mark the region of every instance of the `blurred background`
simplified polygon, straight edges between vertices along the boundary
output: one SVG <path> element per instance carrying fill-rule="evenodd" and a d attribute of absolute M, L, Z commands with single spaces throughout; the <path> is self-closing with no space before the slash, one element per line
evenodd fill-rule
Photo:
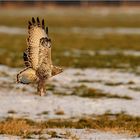
<path fill-rule="evenodd" d="M 55 0 L 51 1 L 5 1 L 0 0 L 0 134 L 18 135 L 24 138 L 37 138 L 41 137 L 40 133 L 44 127 L 39 127 L 43 124 L 35 126 L 31 120 L 40 120 L 49 121 L 45 125 L 45 129 L 54 128 L 63 129 L 62 134 L 61 131 L 54 130 L 50 133 L 48 130 L 42 132 L 53 136 L 46 138 L 48 135 L 43 139 L 48 139 L 53 137 L 61 139 L 63 133 L 70 139 L 90 139 L 121 139 L 115 135 L 113 138 L 111 133 L 106 133 L 106 131 L 115 132 L 127 132 L 125 138 L 134 133 L 136 137 L 140 137 L 140 50 L 140 1 L 134 0 L 103 0 L 97 0 L 61 1 Z M 26 41 L 28 30 L 28 22 L 33 17 L 45 18 L 45 23 L 49 28 L 49 35 L 52 41 L 52 59 L 54 64 L 64 68 L 64 72 L 49 79 L 46 85 L 46 93 L 44 97 L 41 97 L 36 94 L 36 85 L 26 85 L 16 83 L 16 74 L 24 67 L 23 56 L 23 52 L 27 46 Z M 97 131 L 87 133 L 88 128 L 101 130 L 99 134 Z M 21 117 L 21 123 L 13 118 Z M 69 131 L 64 128 L 73 128 L 76 130 Z M 33 132 L 30 127 L 37 130 Z M 5 123 L 1 122 L 6 117 Z M 29 122 L 23 119 L 31 119 Z M 7 119 L 11 117 L 12 119 Z"/>
<path fill-rule="evenodd" d="M 73 67 L 84 68 L 88 67 L 105 68 L 127 68 L 134 69 L 139 66 L 140 48 L 140 40 L 139 42 L 140 34 L 140 1 L 119 0 L 113 1 L 112 0 L 100 1 L 95 0 L 93 1 L 52 1 L 4 1 L 0 0 L 0 64 L 2 64 L 14 67 L 23 67 L 22 52 L 26 49 L 27 26 L 27 22 L 33 17 L 37 17 L 44 18 L 48 27 L 49 25 L 49 33 L 52 40 L 53 49 L 52 54 L 53 60 L 56 65 L 58 64 L 67 67 Z"/>

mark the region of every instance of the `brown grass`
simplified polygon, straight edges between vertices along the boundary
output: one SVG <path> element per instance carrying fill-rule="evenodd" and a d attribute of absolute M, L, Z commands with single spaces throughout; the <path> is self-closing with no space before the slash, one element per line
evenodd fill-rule
<path fill-rule="evenodd" d="M 106 114 L 95 116 L 85 117 L 78 119 L 74 120 L 58 119 L 54 119 L 50 120 L 43 124 L 47 127 L 60 128 L 65 128 L 63 127 L 70 128 L 79 128 L 77 129 L 89 128 L 101 130 L 106 131 L 106 130 L 108 131 L 125 132 L 126 132 L 132 135 L 136 135 L 140 136 L 140 118 L 138 117 L 133 117 L 129 115 L 123 114 L 125 113 L 112 114 L 104 113 Z"/>
<path fill-rule="evenodd" d="M 110 11 L 107 7 L 108 13 L 108 14 L 103 15 L 102 13 L 104 9 L 103 8 L 99 8 L 95 9 L 95 6 L 92 10 L 92 8 L 77 8 L 79 7 L 73 8 L 59 8 L 55 7 L 55 10 L 50 8 L 51 9 L 45 8 L 42 9 L 38 8 L 22 8 L 21 10 L 15 9 L 1 9 L 0 22 L 1 25 L 14 26 L 18 26 L 25 27 L 28 20 L 33 16 L 37 16 L 45 18 L 47 25 L 51 26 L 52 27 L 67 27 L 67 28 L 75 26 L 76 28 L 77 26 L 84 27 L 100 27 L 98 28 L 105 27 L 140 27 L 140 21 L 139 16 L 140 16 L 139 12 L 138 12 L 131 14 L 127 13 L 127 9 L 123 10 L 115 8 L 112 9 L 111 7 Z M 136 10 L 134 9 L 133 9 L 134 11 Z M 37 12 L 32 12 L 35 11 Z M 17 16 L 12 16 L 15 15 Z"/>
<path fill-rule="evenodd" d="M 24 119 L 7 118 L 6 120 L 0 122 L 0 134 L 4 134 L 15 135 L 25 137 L 30 137 L 34 134 L 36 135 L 40 135 L 43 131 L 44 129 L 51 128 L 70 128 L 83 129 L 85 128 L 96 129 L 104 131 L 110 131 L 123 132 L 128 133 L 132 135 L 140 136 L 140 117 L 134 117 L 126 114 L 122 112 L 117 114 L 113 114 L 109 112 L 104 113 L 106 114 L 100 115 L 94 115 L 80 118 L 62 119 L 51 119 L 47 121 L 35 122 L 30 120 Z"/>
<path fill-rule="evenodd" d="M 32 133 L 31 129 L 32 129 L 35 127 L 33 126 L 27 122 L 27 121 L 23 119 L 19 119 L 7 118 L 6 120 L 1 122 L 0 125 L 0 134 L 16 135 L 19 136 L 25 137 L 29 137 Z"/>
<path fill-rule="evenodd" d="M 64 115 L 65 114 L 63 110 L 56 110 L 55 113 L 57 115 Z"/>
<path fill-rule="evenodd" d="M 120 35 L 108 34 L 100 38 L 94 37 L 92 37 L 88 35 L 74 34 L 70 34 L 52 33 L 51 35 L 50 33 L 52 40 L 52 58 L 55 65 L 60 65 L 66 67 L 77 67 L 84 68 L 88 67 L 107 68 L 124 68 L 128 67 L 136 69 L 135 68 L 140 65 L 139 60 L 139 56 L 123 55 L 123 53 L 120 53 L 112 55 L 107 55 L 109 54 L 103 55 L 99 54 L 98 51 L 103 50 L 121 50 L 130 50 L 128 49 L 135 50 L 140 50 L 139 47 L 139 35 Z M 22 55 L 27 46 L 26 43 L 26 36 L 18 35 L 14 35 L 0 34 L 0 51 L 1 49 L 0 58 L 0 63 L 3 64 L 15 67 L 23 67 L 24 65 Z M 97 52 L 96 54 L 92 56 L 93 55 L 86 54 L 86 51 L 93 51 Z M 82 52 L 80 55 L 73 53 L 76 50 Z M 65 55 L 68 51 L 69 55 Z"/>
<path fill-rule="evenodd" d="M 84 85 L 80 85 L 82 86 L 74 87 L 74 91 L 73 91 L 72 95 L 77 95 L 81 97 L 96 98 L 112 98 L 123 99 L 130 100 L 133 98 L 131 97 L 126 95 L 122 96 L 116 94 L 104 93 L 103 91 L 92 88 L 89 88 Z"/>
<path fill-rule="evenodd" d="M 10 110 L 6 113 L 11 114 L 16 114 L 17 112 L 13 110 Z"/>
<path fill-rule="evenodd" d="M 123 54 L 109 55 L 101 55 L 97 52 L 95 56 L 91 56 L 85 53 L 85 51 L 89 51 L 108 50 L 124 50 L 140 50 L 140 40 L 139 42 L 140 35 L 130 34 L 132 35 L 114 34 L 107 34 L 100 36 L 89 34 L 82 34 L 82 30 L 80 33 L 72 33 L 54 32 L 55 28 L 60 29 L 61 27 L 67 29 L 74 27 L 98 28 L 103 27 L 140 27 L 140 22 L 139 13 L 131 14 L 122 11 L 121 15 L 117 10 L 115 13 L 111 10 L 108 14 L 104 16 L 95 8 L 95 13 L 91 9 L 86 9 L 82 10 L 77 8 L 72 9 L 74 10 L 68 9 L 56 9 L 54 10 L 50 9 L 48 13 L 48 9 L 36 9 L 38 12 L 38 16 L 42 17 L 45 13 L 46 22 L 49 27 L 49 32 L 52 39 L 52 55 L 54 64 L 59 65 L 66 67 L 78 67 L 83 68 L 87 67 L 108 68 L 126 68 L 126 65 L 131 68 L 135 68 L 140 65 L 139 61 L 140 57 L 138 56 L 124 56 Z M 22 35 L 11 35 L 0 33 L 0 64 L 8 65 L 15 67 L 23 67 L 23 58 L 22 60 L 23 51 L 26 47 L 26 37 L 28 36 Z M 1 10 L 0 21 L 1 25 L 27 28 L 27 21 L 33 16 L 37 15 L 31 14 L 33 9 L 24 9 L 20 11 L 12 10 L 4 9 L 6 10 Z M 79 55 L 72 53 L 76 50 L 80 51 L 83 53 Z M 64 54 L 68 52 L 70 54 L 68 57 Z M 16 14 L 18 16 L 12 16 Z"/>

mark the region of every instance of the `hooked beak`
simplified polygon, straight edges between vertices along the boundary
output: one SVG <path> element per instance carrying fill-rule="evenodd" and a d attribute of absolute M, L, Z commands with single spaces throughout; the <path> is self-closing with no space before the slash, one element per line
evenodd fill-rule
<path fill-rule="evenodd" d="M 50 40 L 47 44 L 48 48 L 51 48 L 51 43 Z"/>

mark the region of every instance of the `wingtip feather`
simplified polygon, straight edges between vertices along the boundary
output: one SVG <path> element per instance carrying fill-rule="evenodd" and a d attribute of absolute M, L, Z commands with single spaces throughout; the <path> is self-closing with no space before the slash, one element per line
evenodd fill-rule
<path fill-rule="evenodd" d="M 37 19 L 37 23 L 40 27 L 40 21 L 38 16 Z"/>
<path fill-rule="evenodd" d="M 32 24 L 29 20 L 28 23 L 29 25 L 33 25 Z"/>
<path fill-rule="evenodd" d="M 46 27 L 46 33 L 48 36 L 48 27 Z"/>
<path fill-rule="evenodd" d="M 42 28 L 45 29 L 45 23 L 43 18 L 42 21 Z"/>
<path fill-rule="evenodd" d="M 35 21 L 34 17 L 32 17 L 32 18 L 32 22 L 34 25 Z"/>

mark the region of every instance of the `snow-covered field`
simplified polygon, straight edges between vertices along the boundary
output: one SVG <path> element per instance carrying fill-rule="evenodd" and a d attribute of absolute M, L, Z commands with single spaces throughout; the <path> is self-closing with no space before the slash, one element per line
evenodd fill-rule
<path fill-rule="evenodd" d="M 36 88 L 30 85 L 26 85 L 16 84 L 16 75 L 19 69 L 12 68 L 5 66 L 1 65 L 0 68 L 0 116 L 1 120 L 7 117 L 17 117 L 28 118 L 36 121 L 41 120 L 46 120 L 50 118 L 63 118 L 80 117 L 86 115 L 98 114 L 102 114 L 107 111 L 111 111 L 113 113 L 118 113 L 122 111 L 126 112 L 128 114 L 135 116 L 140 116 L 140 91 L 139 93 L 140 85 L 140 76 L 133 73 L 126 72 L 121 70 L 101 69 L 75 69 L 71 68 L 65 69 L 63 73 L 59 75 L 54 77 L 47 82 L 55 87 L 53 90 L 48 90 L 43 98 L 37 95 L 36 94 Z M 84 85 L 88 87 L 100 90 L 105 93 L 117 95 L 122 96 L 126 95 L 132 98 L 132 100 L 107 98 L 101 98 L 97 99 L 91 98 L 85 98 L 74 95 L 70 95 L 72 90 L 75 86 L 79 86 Z M 69 130 L 78 137 L 86 139 L 124 139 L 130 138 L 128 136 L 99 132 L 94 130 L 87 134 L 86 130 L 79 130 L 73 129 L 75 130 Z M 55 113 L 59 111 L 65 112 L 62 115 Z M 60 93 L 60 95 L 58 95 L 52 93 L 56 91 Z M 0 139 L 6 139 L 4 135 Z M 61 93 L 65 93 L 66 96 L 61 95 Z M 47 115 L 42 112 L 48 112 Z M 59 131 L 64 131 L 63 129 Z"/>

